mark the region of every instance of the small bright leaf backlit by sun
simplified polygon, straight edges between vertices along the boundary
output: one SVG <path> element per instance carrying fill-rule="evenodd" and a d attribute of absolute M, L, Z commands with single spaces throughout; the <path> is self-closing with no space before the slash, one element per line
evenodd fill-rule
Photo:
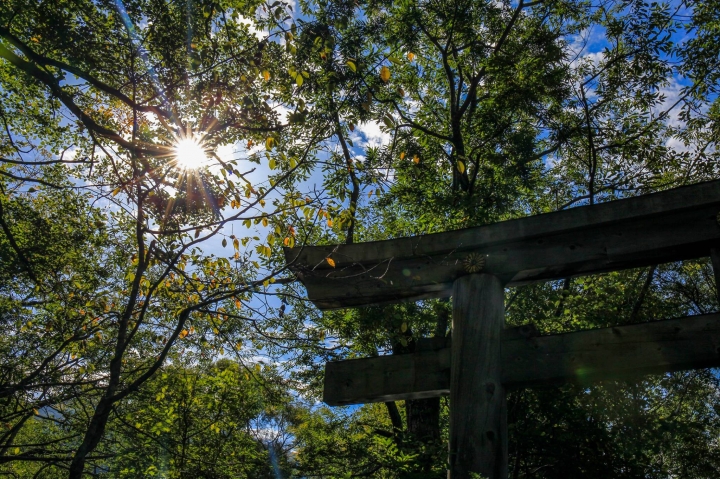
<path fill-rule="evenodd" d="M 201 167 L 206 164 L 209 160 L 206 150 L 197 138 L 188 137 L 186 138 L 179 139 L 174 149 L 175 151 L 175 161 L 178 168 L 185 169 L 196 169 Z"/>

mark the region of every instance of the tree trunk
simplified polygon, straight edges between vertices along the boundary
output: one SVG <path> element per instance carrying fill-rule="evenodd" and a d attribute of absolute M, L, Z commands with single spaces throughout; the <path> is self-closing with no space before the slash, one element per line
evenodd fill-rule
<path fill-rule="evenodd" d="M 439 423 L 440 407 L 440 398 L 426 398 L 428 399 L 406 400 L 406 414 L 408 433 L 412 435 L 416 440 L 424 442 L 431 442 L 440 438 L 440 427 Z M 436 327 L 434 333 L 434 338 L 445 338 L 449 321 L 449 310 L 442 305 L 448 301 L 446 300 L 439 304 L 436 310 L 437 318 Z"/>
<path fill-rule="evenodd" d="M 407 400 L 405 405 L 406 407 L 407 429 L 408 433 L 418 441 L 427 442 L 439 439 L 440 435 L 439 417 L 440 407 L 440 398 L 428 398 L 426 399 Z"/>

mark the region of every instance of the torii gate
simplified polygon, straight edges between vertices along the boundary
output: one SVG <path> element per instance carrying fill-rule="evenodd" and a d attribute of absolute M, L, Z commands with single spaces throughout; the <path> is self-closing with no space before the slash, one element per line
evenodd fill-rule
<path fill-rule="evenodd" d="M 715 314 L 546 336 L 534 335 L 531 327 L 504 331 L 504 287 L 711 256 L 717 282 L 720 269 L 720 223 L 720 180 L 647 195 L 450 232 L 358 244 L 288 248 L 284 251 L 289 265 L 307 288 L 309 299 L 322 310 L 453 296 L 452 345 L 428 342 L 415 353 L 326 363 L 324 400 L 329 406 L 450 395 L 449 479 L 467 479 L 475 472 L 490 479 L 507 478 L 507 448 L 506 389 L 559 381 L 582 381 L 685 369 L 720 366 L 720 314 Z"/>

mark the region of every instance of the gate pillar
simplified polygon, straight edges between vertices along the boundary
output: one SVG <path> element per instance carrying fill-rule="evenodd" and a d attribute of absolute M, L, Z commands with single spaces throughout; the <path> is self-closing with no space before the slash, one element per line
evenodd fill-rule
<path fill-rule="evenodd" d="M 449 479 L 470 479 L 479 475 L 485 479 L 507 479 L 507 412 L 505 391 L 501 381 L 501 332 L 504 326 L 504 286 L 498 278 L 490 274 L 469 274 L 454 281 L 453 290 L 452 336 L 450 405 Z"/>

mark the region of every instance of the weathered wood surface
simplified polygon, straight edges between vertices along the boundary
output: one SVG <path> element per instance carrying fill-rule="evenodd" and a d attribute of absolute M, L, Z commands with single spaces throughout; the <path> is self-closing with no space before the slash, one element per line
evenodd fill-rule
<path fill-rule="evenodd" d="M 596 380 L 639 377 L 646 374 L 706 367 L 720 367 L 720 314 L 704 315 L 562 334 L 524 338 L 513 331 L 504 330 L 502 344 L 502 382 L 508 388 L 515 388 L 567 382 L 589 383 Z M 330 405 L 340 405 L 430 397 L 449 394 L 451 348 L 446 347 L 409 354 L 326 363 L 324 401 Z"/>
<path fill-rule="evenodd" d="M 709 256 L 711 248 L 720 244 L 720 230 L 716 218 L 720 208 L 720 181 L 713 181 L 628 199 L 533 216 L 472 228 L 422 236 L 348 245 L 301 247 L 285 250 L 286 260 L 307 289 L 309 298 L 321 309 L 360 306 L 426 298 L 449 296 L 455 279 L 469 273 L 464 263 L 471 252 L 485 259 L 483 271 L 498 276 L 510 286 L 541 280 L 548 280 Z M 334 268 L 327 263 L 328 256 L 334 260 Z"/>
<path fill-rule="evenodd" d="M 502 282 L 496 277 L 488 274 L 473 274 L 459 278 L 455 283 L 453 290 L 452 337 L 454 346 L 451 351 L 449 466 L 448 479 L 470 479 L 473 472 L 490 479 L 507 479 L 507 421 L 506 396 L 501 379 L 501 334 L 504 324 L 504 290 Z"/>
<path fill-rule="evenodd" d="M 325 365 L 325 379 L 323 395 L 323 401 L 330 406 L 334 406 L 409 399 L 418 399 L 448 395 L 450 388 L 450 347 L 437 350 L 427 350 L 406 354 L 329 362 Z"/>

